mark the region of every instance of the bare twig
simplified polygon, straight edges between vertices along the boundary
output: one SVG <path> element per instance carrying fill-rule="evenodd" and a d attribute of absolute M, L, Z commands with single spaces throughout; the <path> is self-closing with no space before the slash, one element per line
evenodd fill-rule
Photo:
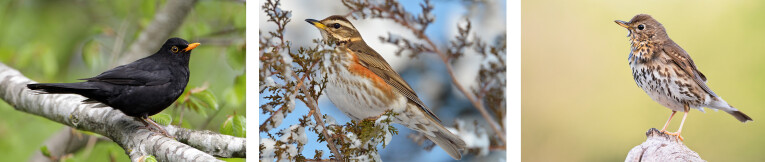
<path fill-rule="evenodd" d="M 336 145 L 333 138 L 329 134 L 327 131 L 326 125 L 324 123 L 321 117 L 321 113 L 319 109 L 318 108 L 317 102 L 311 97 L 305 97 L 308 98 L 308 102 L 306 104 L 310 109 L 313 113 L 314 119 L 318 125 L 322 125 L 320 126 L 325 128 L 323 130 L 322 128 L 322 133 L 326 138 L 326 140 L 330 149 L 335 155 L 337 159 L 344 159 L 343 156 L 338 150 L 335 145 Z M 303 86 L 303 80 L 301 79 L 296 86 L 302 91 L 306 94 L 312 94 Z M 291 75 L 296 79 L 300 79 L 300 78 L 297 74 L 293 73 Z"/>
<path fill-rule="evenodd" d="M 379 18 L 389 19 L 402 26 L 412 31 L 417 38 L 426 42 L 428 47 L 423 48 L 424 52 L 430 52 L 435 53 L 440 56 L 445 65 L 455 87 L 465 96 L 480 113 L 497 135 L 502 142 L 506 144 L 506 138 L 504 134 L 504 131 L 486 109 L 481 101 L 474 96 L 458 81 L 453 69 L 451 62 L 451 56 L 441 51 L 435 43 L 428 36 L 424 34 L 423 30 L 418 28 L 411 24 L 403 12 L 397 12 L 389 11 L 388 8 L 383 8 L 376 6 L 368 6 L 369 9 L 380 13 L 384 12 L 391 13 Z M 352 15 L 353 12 L 360 12 L 360 9 L 353 9 L 351 12 L 345 15 Z M 424 29 L 425 26 L 421 27 Z"/>

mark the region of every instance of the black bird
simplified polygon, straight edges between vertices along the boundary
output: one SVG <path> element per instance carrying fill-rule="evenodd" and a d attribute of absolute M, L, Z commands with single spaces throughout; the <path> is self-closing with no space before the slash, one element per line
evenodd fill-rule
<path fill-rule="evenodd" d="M 87 81 L 75 83 L 50 83 L 28 84 L 29 89 L 39 91 L 43 93 L 62 94 L 78 94 L 88 98 L 82 102 L 89 103 L 102 103 L 119 110 L 129 116 L 139 118 L 149 129 L 149 123 L 155 126 L 166 136 L 170 136 L 166 131 L 148 118 L 148 116 L 155 115 L 170 106 L 183 92 L 189 80 L 189 63 L 191 50 L 197 47 L 199 43 L 189 44 L 186 40 L 179 38 L 172 38 L 167 40 L 157 52 L 152 55 L 128 64 L 116 67 L 92 78 L 80 79 Z"/>

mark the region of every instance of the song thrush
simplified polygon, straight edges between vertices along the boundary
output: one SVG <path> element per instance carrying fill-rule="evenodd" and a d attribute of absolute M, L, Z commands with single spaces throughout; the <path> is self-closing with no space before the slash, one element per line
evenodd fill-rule
<path fill-rule="evenodd" d="M 411 87 L 403 79 L 383 58 L 383 57 L 365 43 L 357 29 L 344 16 L 334 15 L 320 21 L 312 19 L 305 20 L 319 29 L 324 40 L 336 43 L 336 48 L 330 59 L 325 60 L 322 70 L 328 77 L 328 81 L 326 91 L 329 98 L 339 109 L 352 119 L 356 120 L 377 117 L 390 110 L 399 114 L 392 119 L 395 122 L 422 133 L 429 139 L 439 146 L 455 159 L 461 159 L 460 150 L 465 148 L 465 142 L 457 136 L 452 133 L 439 123 L 440 121 L 418 97 Z"/>
<path fill-rule="evenodd" d="M 703 107 L 725 111 L 733 116 L 741 122 L 753 121 L 751 118 L 729 104 L 711 90 L 706 84 L 707 79 L 697 68 L 690 56 L 682 48 L 669 38 L 663 25 L 647 14 L 640 14 L 635 16 L 628 22 L 617 20 L 615 22 L 628 30 L 631 44 L 631 50 L 628 60 L 630 66 L 632 70 L 633 77 L 638 87 L 642 88 L 653 100 L 666 107 L 672 110 L 672 113 L 661 131 L 664 132 L 672 118 L 678 110 L 684 112 L 683 119 L 677 132 L 673 133 L 666 133 L 677 136 L 680 140 L 684 140 L 680 135 L 684 123 L 690 109 L 692 108 L 697 109 L 703 112 Z"/>

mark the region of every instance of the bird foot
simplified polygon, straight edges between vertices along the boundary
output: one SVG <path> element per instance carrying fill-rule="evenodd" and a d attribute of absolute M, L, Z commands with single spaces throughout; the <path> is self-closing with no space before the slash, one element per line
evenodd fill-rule
<path fill-rule="evenodd" d="M 137 128 L 142 129 L 147 129 L 154 132 L 159 133 L 166 137 L 176 139 L 171 135 L 164 129 L 150 119 L 146 118 L 139 118 L 139 121 L 142 121 L 144 124 L 145 125 Z"/>
<path fill-rule="evenodd" d="M 382 115 L 378 116 L 374 116 L 366 118 L 363 120 L 375 121 L 381 117 Z"/>
<path fill-rule="evenodd" d="M 364 120 L 376 121 L 376 120 L 380 118 L 388 112 L 392 110 L 387 110 L 386 112 L 379 115 L 370 117 L 363 119 Z"/>
<path fill-rule="evenodd" d="M 159 128 L 159 129 L 149 126 L 141 126 L 137 128 L 140 129 L 146 129 L 153 132 L 158 133 L 164 136 L 169 138 L 173 138 L 174 140 L 174 137 L 172 136 L 167 132 L 163 129 Z"/>
<path fill-rule="evenodd" d="M 684 139 L 680 134 L 680 132 L 664 132 L 665 134 L 675 136 L 681 141 L 684 141 Z"/>

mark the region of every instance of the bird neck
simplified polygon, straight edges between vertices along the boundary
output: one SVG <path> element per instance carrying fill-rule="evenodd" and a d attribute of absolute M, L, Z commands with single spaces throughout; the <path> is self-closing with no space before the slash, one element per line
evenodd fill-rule
<path fill-rule="evenodd" d="M 190 54 L 169 54 L 171 55 L 158 53 L 151 56 L 149 57 L 152 57 L 157 60 L 165 60 L 164 62 L 168 63 L 170 65 L 182 66 L 187 67 L 189 66 L 190 58 Z"/>
<path fill-rule="evenodd" d="M 660 52 L 661 47 L 665 44 L 664 40 L 660 39 L 645 39 L 643 40 L 633 40 L 631 43 L 631 51 L 629 59 L 631 63 L 638 63 L 654 59 L 658 54 L 656 53 Z"/>

